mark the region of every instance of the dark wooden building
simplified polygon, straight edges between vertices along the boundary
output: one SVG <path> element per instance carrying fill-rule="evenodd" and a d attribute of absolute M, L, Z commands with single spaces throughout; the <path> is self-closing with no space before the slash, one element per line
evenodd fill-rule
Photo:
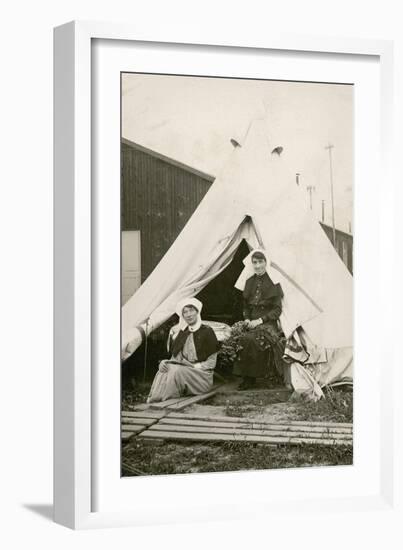
<path fill-rule="evenodd" d="M 121 196 L 122 230 L 122 259 L 123 293 L 127 297 L 135 291 L 154 269 L 179 234 L 214 181 L 214 177 L 127 140 L 123 139 L 121 146 L 122 191 Z M 134 255 L 131 259 L 125 250 L 130 250 Z"/>
<path fill-rule="evenodd" d="M 352 234 L 344 232 L 338 229 L 335 230 L 336 243 L 333 243 L 333 231 L 332 227 L 322 222 L 319 222 L 322 228 L 334 246 L 339 255 L 351 273 L 353 273 L 353 238 Z"/>

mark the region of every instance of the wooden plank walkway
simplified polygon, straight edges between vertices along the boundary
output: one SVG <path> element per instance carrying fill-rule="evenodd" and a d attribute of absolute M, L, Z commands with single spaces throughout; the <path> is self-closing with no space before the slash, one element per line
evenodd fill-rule
<path fill-rule="evenodd" d="M 178 409 L 171 409 L 172 404 L 162 410 L 122 411 L 122 441 L 126 440 L 133 436 L 151 440 L 159 439 L 184 440 L 262 442 L 273 445 L 288 444 L 353 445 L 353 435 L 352 424 L 346 423 L 295 421 L 274 423 L 257 418 L 248 418 L 224 416 L 203 416 L 174 412 Z M 193 398 L 181 398 L 187 401 Z"/>
<path fill-rule="evenodd" d="M 351 431 L 338 428 L 325 427 L 321 428 L 320 427 L 300 426 L 295 427 L 285 424 L 278 424 L 258 422 L 250 422 L 246 423 L 238 422 L 224 422 L 209 420 L 204 421 L 202 420 L 197 421 L 185 418 L 181 419 L 168 417 L 160 419 L 157 425 L 150 427 L 150 429 L 169 429 L 174 432 L 179 430 L 187 431 L 187 427 L 193 428 L 197 431 L 204 428 L 214 429 L 217 433 L 230 433 L 234 431 L 250 433 L 252 431 L 257 433 L 262 432 L 282 434 L 297 434 L 301 437 L 317 437 L 330 436 L 342 439 L 351 439 Z"/>
<path fill-rule="evenodd" d="M 122 441 L 126 441 L 135 435 L 138 435 L 147 429 L 153 424 L 157 423 L 160 418 L 164 416 L 169 412 L 182 410 L 188 406 L 205 400 L 214 395 L 220 390 L 224 388 L 225 384 L 220 384 L 214 386 L 210 392 L 200 395 L 175 398 L 162 402 L 146 404 L 141 404 L 136 407 L 134 411 L 122 411 L 121 434 Z"/>
<path fill-rule="evenodd" d="M 188 406 L 205 400 L 214 395 L 227 386 L 223 384 L 218 384 L 214 386 L 210 392 L 200 395 L 175 398 L 161 402 L 153 403 L 144 403 L 136 406 L 133 411 L 122 411 L 121 434 L 122 441 L 126 441 L 134 435 L 138 435 L 155 423 L 169 412 L 182 410 Z"/>
<path fill-rule="evenodd" d="M 195 420 L 209 420 L 229 422 L 252 423 L 268 423 L 258 418 L 223 416 L 207 416 L 180 413 L 170 412 L 170 418 L 178 418 L 182 419 L 185 418 Z M 322 427 L 327 426 L 331 428 L 344 428 L 352 431 L 352 423 L 343 423 L 310 421 L 286 421 L 286 425 L 298 427 L 299 426 Z M 285 424 L 284 422 L 275 423 L 275 425 Z"/>
<path fill-rule="evenodd" d="M 122 411 L 121 420 L 121 437 L 122 441 L 126 441 L 134 435 L 137 435 L 159 421 L 166 413 L 163 411 L 158 411 L 147 410 L 143 411 Z"/>

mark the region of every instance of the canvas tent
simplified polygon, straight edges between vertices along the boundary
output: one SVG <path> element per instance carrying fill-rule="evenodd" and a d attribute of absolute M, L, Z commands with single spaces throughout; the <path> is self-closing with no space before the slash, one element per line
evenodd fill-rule
<path fill-rule="evenodd" d="M 284 176 L 284 156 L 271 152 L 281 144 L 269 142 L 265 119 L 255 119 L 250 125 L 245 136 L 234 149 L 228 161 L 180 234 L 152 273 L 122 308 L 122 358 L 127 358 L 139 347 L 145 336 L 162 324 L 172 315 L 179 300 L 196 295 L 230 264 L 243 238 L 250 248 L 263 247 L 268 257 L 268 272 L 273 281 L 280 283 L 284 291 L 283 310 L 280 321 L 285 335 L 289 338 L 299 326 L 310 345 L 317 366 L 314 376 L 320 386 L 346 380 L 352 380 L 352 277 L 311 212 L 306 208 L 302 190 Z M 296 364 L 294 370 L 296 384 L 301 383 L 296 380 L 307 375 Z"/>

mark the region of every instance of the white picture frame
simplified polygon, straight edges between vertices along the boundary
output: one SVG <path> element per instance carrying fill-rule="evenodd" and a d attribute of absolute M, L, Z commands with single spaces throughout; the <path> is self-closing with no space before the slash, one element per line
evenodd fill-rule
<path fill-rule="evenodd" d="M 110 280 L 94 282 L 100 265 L 97 254 L 98 218 L 105 206 L 105 198 L 98 198 L 93 186 L 99 171 L 91 161 L 94 145 L 102 134 L 102 123 L 94 131 L 93 125 L 99 105 L 94 103 L 94 72 L 101 55 L 94 48 L 98 41 L 110 41 L 118 47 L 131 44 L 158 45 L 149 70 L 153 72 L 156 59 L 165 64 L 161 51 L 173 45 L 199 57 L 208 49 L 209 55 L 236 50 L 245 56 L 277 52 L 285 57 L 297 54 L 307 58 L 320 54 L 332 65 L 355 56 L 373 60 L 379 69 L 380 124 L 374 126 L 379 129 L 383 193 L 379 198 L 377 185 L 371 187 L 369 212 L 377 212 L 372 235 L 376 242 L 375 260 L 381 257 L 387 265 L 393 260 L 394 240 L 391 216 L 393 209 L 393 180 L 391 176 L 393 45 L 387 41 L 287 35 L 259 35 L 231 36 L 229 29 L 219 38 L 204 29 L 199 36 L 188 36 L 186 30 L 155 36 L 146 26 L 141 30 L 130 25 L 86 22 L 72 22 L 55 29 L 54 39 L 55 191 L 55 249 L 54 272 L 55 281 L 54 334 L 55 365 L 54 370 L 54 516 L 56 522 L 75 529 L 199 520 L 236 518 L 239 506 L 230 493 L 229 504 L 222 513 L 201 498 L 201 504 L 182 507 L 174 500 L 168 510 L 162 510 L 146 498 L 147 492 L 152 496 L 163 486 L 165 490 L 206 485 L 210 477 L 217 486 L 227 483 L 235 474 L 245 501 L 252 505 L 254 497 L 260 504 L 260 513 L 265 514 L 286 508 L 288 513 L 294 513 L 305 497 L 304 507 L 316 512 L 325 504 L 331 511 L 347 506 L 353 510 L 383 510 L 393 505 L 393 412 L 393 400 L 387 384 L 392 380 L 395 357 L 392 346 L 385 345 L 380 383 L 367 388 L 381 399 L 372 425 L 380 428 L 376 445 L 379 452 L 374 468 L 380 475 L 368 489 L 344 491 L 344 486 L 327 498 L 319 491 L 304 495 L 304 482 L 299 486 L 296 471 L 275 474 L 296 484 L 295 498 L 287 494 L 282 501 L 270 499 L 263 492 L 251 497 L 246 488 L 267 482 L 266 473 L 207 474 L 191 476 L 165 476 L 136 478 L 137 486 L 129 489 L 139 496 L 131 505 L 119 497 L 118 489 L 104 479 L 111 463 L 116 468 L 116 457 L 106 466 L 96 458 L 103 444 L 98 441 L 100 429 L 108 439 L 120 425 L 101 416 L 98 402 L 106 388 L 97 382 L 96 365 L 100 355 L 93 334 L 105 329 L 100 326 L 105 309 L 112 306 L 101 302 L 99 289 Z M 356 299 L 363 305 L 368 284 L 375 283 L 379 292 L 375 298 L 374 311 L 385 312 L 378 324 L 381 341 L 386 342 L 388 327 L 384 319 L 391 307 L 384 289 L 393 287 L 393 275 L 389 270 L 374 271 L 371 279 L 364 281 Z M 320 485 L 325 476 L 333 476 L 335 486 L 339 483 L 335 472 L 323 474 L 316 470 L 305 474 L 309 484 L 316 475 Z M 97 504 L 98 485 L 106 481 L 108 506 Z M 362 440 L 358 441 L 358 448 L 370 440 L 369 434 L 362 430 Z M 372 474 L 369 470 L 362 477 L 362 488 Z M 370 221 L 364 214 L 362 231 L 369 227 Z M 148 65 L 146 51 L 140 69 Z M 127 70 L 122 57 L 122 66 L 113 70 Z M 119 211 L 114 211 L 113 218 L 119 218 Z M 113 200 L 108 207 L 117 209 Z M 369 259 L 363 255 L 362 266 Z M 119 430 L 113 445 L 118 444 Z M 355 478 L 354 471 L 345 475 Z M 115 246 L 113 239 L 107 246 Z"/>

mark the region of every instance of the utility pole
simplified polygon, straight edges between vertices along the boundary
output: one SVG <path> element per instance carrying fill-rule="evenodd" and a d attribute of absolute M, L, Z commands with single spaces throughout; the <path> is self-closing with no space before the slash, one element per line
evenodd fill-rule
<path fill-rule="evenodd" d="M 323 200 L 322 200 L 322 223 L 324 223 L 325 205 L 325 201 Z"/>
<path fill-rule="evenodd" d="M 333 240 L 333 244 L 335 248 L 336 246 L 336 236 L 335 225 L 334 204 L 334 200 L 333 179 L 332 158 L 332 150 L 334 146 L 335 145 L 329 144 L 324 148 L 328 150 L 329 154 L 330 177 L 331 191 L 331 200 L 332 218 Z"/>
<path fill-rule="evenodd" d="M 312 194 L 314 190 L 315 192 L 315 186 L 314 186 L 310 185 L 312 186 L 307 186 L 307 191 L 309 192 L 310 200 L 310 208 L 312 211 Z"/>
<path fill-rule="evenodd" d="M 300 173 L 296 173 L 296 184 L 299 185 L 299 183 Z"/>

